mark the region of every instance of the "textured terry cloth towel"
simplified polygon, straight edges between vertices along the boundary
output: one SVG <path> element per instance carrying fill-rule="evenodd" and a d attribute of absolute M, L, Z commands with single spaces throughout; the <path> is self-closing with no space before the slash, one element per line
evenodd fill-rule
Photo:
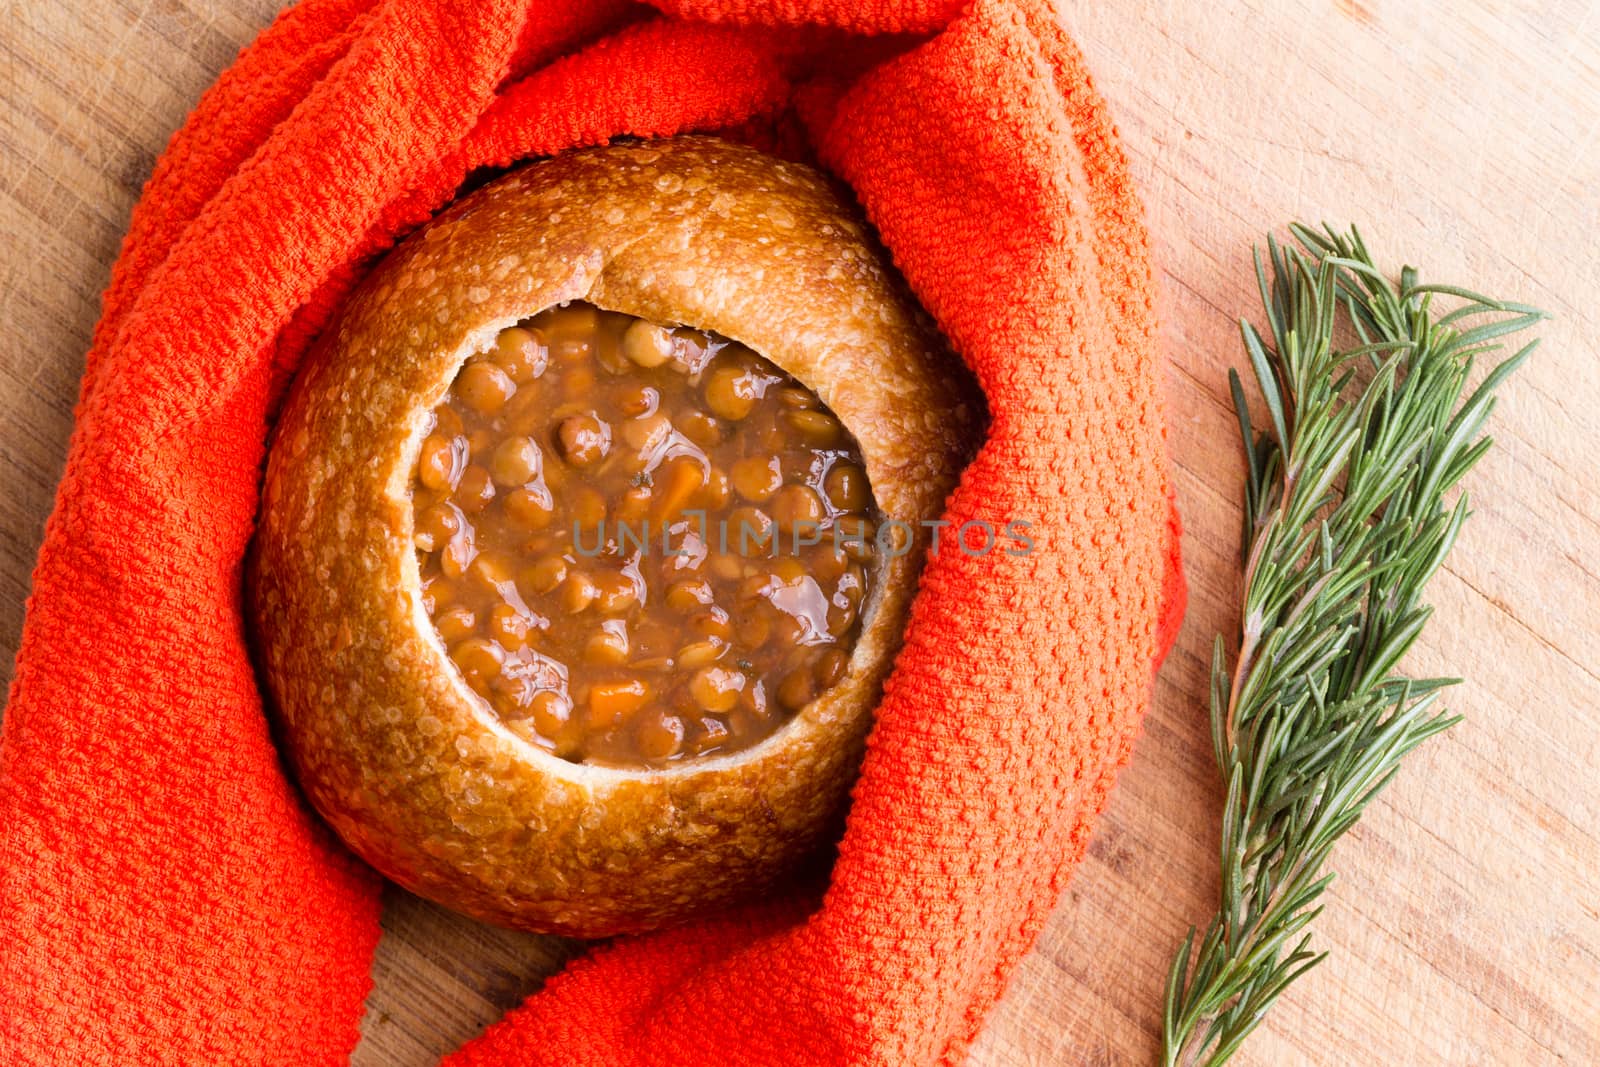
<path fill-rule="evenodd" d="M 667 0 L 660 10 L 608 0 L 301 0 L 239 56 L 172 140 L 134 213 L 87 363 L 71 454 L 41 552 L 0 747 L 0 1064 L 324 1065 L 345 1061 L 355 1043 L 378 926 L 378 879 L 341 849 L 300 800 L 276 759 L 245 643 L 239 585 L 271 410 L 303 350 L 374 255 L 450 199 L 471 171 L 622 136 L 715 130 L 822 164 L 851 186 L 913 289 L 975 372 L 992 410 L 991 436 L 947 504 L 950 521 L 1032 519 L 1037 547 L 1029 556 L 942 554 L 926 569 L 899 663 L 886 690 L 829 886 L 667 932 L 618 941 L 589 954 L 447 1062 L 453 1065 L 918 1065 L 958 1061 L 1057 898 L 1130 745 L 1184 602 L 1156 382 L 1147 240 L 1114 131 L 1074 49 L 1043 0 Z"/>

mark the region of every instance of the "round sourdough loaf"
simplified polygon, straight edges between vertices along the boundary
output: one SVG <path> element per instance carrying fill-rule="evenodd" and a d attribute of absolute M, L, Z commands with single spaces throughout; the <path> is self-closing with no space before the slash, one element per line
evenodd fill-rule
<path fill-rule="evenodd" d="M 897 652 L 927 541 L 922 521 L 937 517 L 980 433 L 981 403 L 966 374 L 891 271 L 859 220 L 817 173 L 711 137 L 685 137 L 572 151 L 516 171 L 468 195 L 379 262 L 308 356 L 275 429 L 248 583 L 254 638 L 288 760 L 311 803 L 358 854 L 409 890 L 490 922 L 587 938 L 646 929 L 731 902 L 776 880 L 836 831 L 881 686 Z M 465 361 L 504 329 L 544 309 L 577 299 L 662 324 L 682 324 L 740 341 L 812 389 L 856 438 L 880 515 L 913 531 L 907 550 L 877 552 L 872 595 L 845 676 L 765 740 L 745 750 L 638 769 L 568 762 L 515 735 L 462 679 L 424 608 L 413 539 L 412 478 L 427 420 Z"/>

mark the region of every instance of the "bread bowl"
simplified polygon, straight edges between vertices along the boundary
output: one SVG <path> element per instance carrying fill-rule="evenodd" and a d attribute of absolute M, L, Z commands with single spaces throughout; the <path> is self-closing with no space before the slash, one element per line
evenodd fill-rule
<path fill-rule="evenodd" d="M 520 169 L 468 195 L 379 262 L 308 355 L 276 426 L 247 580 L 254 641 L 285 756 L 310 802 L 359 855 L 406 888 L 486 921 L 586 938 L 652 928 L 760 891 L 818 847 L 842 807 L 906 619 L 929 528 L 974 446 L 982 408 L 963 370 L 906 294 L 857 220 L 816 173 L 710 137 L 686 137 L 573 151 Z M 659 648 L 669 624 L 668 560 L 640 560 L 624 589 L 578 553 L 585 522 L 621 511 L 623 499 L 664 500 L 678 481 L 715 504 L 717 463 L 755 457 L 771 444 L 774 486 L 750 475 L 723 487 L 728 505 L 794 484 L 790 511 L 838 528 L 855 515 L 869 549 L 831 547 L 787 562 L 755 552 L 706 552 L 698 564 L 732 632 L 709 642 L 723 659 L 711 684 Z M 812 596 L 831 573 L 827 604 L 846 604 L 849 625 L 772 607 L 784 582 Z M 772 619 L 793 639 L 765 664 L 731 655 L 771 640 Z M 679 451 L 629 422 L 666 411 Z M 823 429 L 810 454 L 783 436 L 783 427 Z M 776 692 L 802 661 L 817 673 L 779 702 Z M 837 494 L 827 475 L 850 465 L 866 472 Z M 611 690 L 616 671 L 634 671 L 640 690 Z M 713 380 L 738 384 L 716 414 Z M 828 567 L 862 575 L 854 593 Z M 746 607 L 722 598 L 742 582 Z M 810 473 L 783 464 L 813 454 Z M 599 592 L 572 592 L 581 572 Z"/>

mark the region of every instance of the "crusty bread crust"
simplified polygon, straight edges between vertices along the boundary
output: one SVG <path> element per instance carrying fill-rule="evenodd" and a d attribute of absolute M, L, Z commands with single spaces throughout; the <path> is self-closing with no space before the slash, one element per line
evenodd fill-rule
<path fill-rule="evenodd" d="M 847 678 L 761 744 L 729 756 L 689 759 L 661 770 L 569 764 L 514 736 L 460 678 L 422 606 L 409 487 L 426 420 L 467 356 L 489 344 L 499 330 L 559 302 L 580 299 L 646 319 L 713 331 L 745 343 L 812 388 L 856 436 L 882 514 L 913 524 L 936 516 L 972 450 L 981 415 L 966 373 L 904 293 L 860 225 L 816 173 L 713 138 L 687 137 L 569 152 L 511 174 L 469 195 L 379 263 L 308 357 L 276 427 L 249 581 L 258 649 L 290 763 L 313 804 L 360 856 L 410 890 L 493 923 L 587 937 L 646 929 L 729 902 L 774 880 L 816 847 L 846 798 L 882 682 L 898 649 L 924 548 L 884 559 Z"/>

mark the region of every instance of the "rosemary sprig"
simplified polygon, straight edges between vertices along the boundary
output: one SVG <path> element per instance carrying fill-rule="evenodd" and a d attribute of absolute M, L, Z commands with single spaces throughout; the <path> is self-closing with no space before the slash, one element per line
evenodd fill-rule
<path fill-rule="evenodd" d="M 1271 425 L 1261 433 L 1253 426 L 1238 373 L 1230 371 L 1230 386 L 1248 461 L 1245 491 L 1243 621 L 1237 655 L 1230 671 L 1220 634 L 1214 646 L 1210 702 L 1215 757 L 1228 789 L 1222 822 L 1220 908 L 1198 943 L 1192 928 L 1171 967 L 1165 998 L 1164 1067 L 1214 1067 L 1229 1060 L 1283 990 L 1322 960 L 1307 932 L 1333 875 L 1324 870 L 1331 849 L 1395 773 L 1402 756 L 1458 720 L 1436 709 L 1439 691 L 1458 679 L 1405 679 L 1394 671 L 1432 613 L 1420 598 L 1469 514 L 1464 494 L 1448 504 L 1446 494 L 1491 445 L 1479 432 L 1493 407 L 1495 390 L 1538 343 L 1530 343 L 1499 364 L 1468 394 L 1473 363 L 1544 316 L 1532 307 L 1496 301 L 1453 287 L 1422 284 L 1408 267 L 1396 286 L 1376 268 L 1358 233 L 1319 232 L 1291 226 L 1298 248 L 1268 239 L 1269 272 L 1257 250 L 1255 263 L 1271 346 L 1249 322 L 1241 322 L 1243 340 Z M 1435 317 L 1435 297 L 1460 301 L 1455 309 Z"/>

